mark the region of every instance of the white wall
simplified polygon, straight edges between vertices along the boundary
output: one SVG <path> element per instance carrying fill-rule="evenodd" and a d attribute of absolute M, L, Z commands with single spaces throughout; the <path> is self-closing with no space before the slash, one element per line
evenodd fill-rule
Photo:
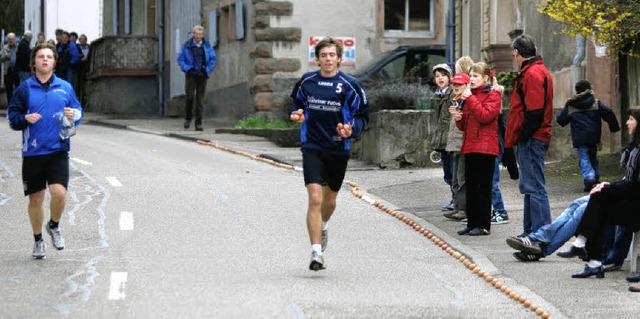
<path fill-rule="evenodd" d="M 60 28 L 69 32 L 74 31 L 80 34 L 86 34 L 90 42 L 102 36 L 102 20 L 103 0 L 45 0 L 45 7 L 46 13 L 44 30 L 46 39 L 55 39 L 55 29 Z M 37 34 L 41 30 L 40 25 L 40 0 L 25 0 L 25 29 L 29 29 L 34 33 L 34 42 Z"/>

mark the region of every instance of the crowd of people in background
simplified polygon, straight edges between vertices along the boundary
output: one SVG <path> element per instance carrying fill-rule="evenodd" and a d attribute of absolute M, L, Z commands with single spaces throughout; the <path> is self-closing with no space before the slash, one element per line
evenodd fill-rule
<path fill-rule="evenodd" d="M 33 67 L 30 63 L 30 55 L 34 47 L 41 43 L 46 42 L 53 44 L 56 47 L 58 58 L 55 68 L 55 75 L 71 84 L 80 100 L 84 99 L 84 85 L 88 68 L 88 63 L 90 54 L 90 46 L 86 35 L 74 32 L 70 32 L 60 29 L 56 29 L 55 34 L 55 39 L 46 40 L 45 34 L 41 32 L 37 34 L 34 46 L 30 46 L 34 34 L 30 31 L 25 31 L 18 43 L 16 33 L 8 33 L 6 43 L 0 52 L 0 61 L 4 64 L 3 73 L 7 99 L 9 101 L 18 85 L 23 82 L 34 73 Z"/>

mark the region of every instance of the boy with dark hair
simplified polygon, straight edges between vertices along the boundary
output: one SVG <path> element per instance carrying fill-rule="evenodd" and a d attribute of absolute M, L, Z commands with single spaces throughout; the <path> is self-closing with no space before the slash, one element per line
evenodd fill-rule
<path fill-rule="evenodd" d="M 594 185 L 598 184 L 599 180 L 599 176 L 597 154 L 597 147 L 600 141 L 602 126 L 601 119 L 607 122 L 611 132 L 616 132 L 620 130 L 620 127 L 613 111 L 607 106 L 599 100 L 595 98 L 593 92 L 590 82 L 586 80 L 581 80 L 575 84 L 575 89 L 576 95 L 567 100 L 563 109 L 556 119 L 556 122 L 563 127 L 571 123 L 571 133 L 573 145 L 577 150 L 581 170 L 581 174 L 584 180 L 584 191 L 589 192 Z"/>

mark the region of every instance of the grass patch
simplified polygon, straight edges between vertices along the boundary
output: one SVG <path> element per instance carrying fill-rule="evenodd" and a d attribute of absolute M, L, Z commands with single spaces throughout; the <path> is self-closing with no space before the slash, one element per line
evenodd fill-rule
<path fill-rule="evenodd" d="M 272 120 L 266 117 L 262 116 L 263 117 L 250 117 L 240 120 L 235 126 L 235 128 L 251 129 L 252 128 L 299 128 L 300 124 L 290 121 L 286 121 L 275 119 L 277 120 Z"/>

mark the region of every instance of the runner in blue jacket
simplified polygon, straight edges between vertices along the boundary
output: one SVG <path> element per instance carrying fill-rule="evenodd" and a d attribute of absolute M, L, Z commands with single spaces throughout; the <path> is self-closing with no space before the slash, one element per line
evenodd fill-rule
<path fill-rule="evenodd" d="M 346 171 L 350 148 L 350 138 L 359 138 L 368 122 L 368 104 L 365 91 L 356 79 L 342 72 L 338 68 L 342 59 L 343 46 L 333 38 L 326 38 L 318 42 L 315 48 L 315 55 L 320 67 L 320 71 L 305 73 L 295 86 L 291 95 L 294 100 L 290 115 L 291 120 L 302 124 L 301 132 L 304 178 L 309 197 L 309 204 L 307 212 L 307 226 L 312 247 L 310 269 L 315 271 L 325 269 L 323 253 L 327 246 L 328 234 L 328 222 L 336 206 L 336 198 Z"/>
<path fill-rule="evenodd" d="M 31 51 L 31 60 L 34 64 L 35 74 L 20 84 L 9 103 L 7 116 L 11 129 L 23 131 L 22 146 L 22 176 L 25 196 L 29 196 L 28 210 L 35 240 L 34 248 L 32 256 L 37 259 L 45 258 L 45 245 L 42 238 L 42 231 L 44 220 L 44 202 L 47 185 L 51 196 L 50 210 L 51 214 L 45 230 L 51 235 L 53 246 L 59 250 L 64 249 L 65 244 L 60 231 L 59 224 L 65 205 L 66 192 L 69 180 L 69 162 L 70 138 L 75 132 L 75 125 L 80 124 L 83 112 L 71 84 L 55 76 L 53 72 L 58 56 L 54 45 L 42 42 Z"/>

